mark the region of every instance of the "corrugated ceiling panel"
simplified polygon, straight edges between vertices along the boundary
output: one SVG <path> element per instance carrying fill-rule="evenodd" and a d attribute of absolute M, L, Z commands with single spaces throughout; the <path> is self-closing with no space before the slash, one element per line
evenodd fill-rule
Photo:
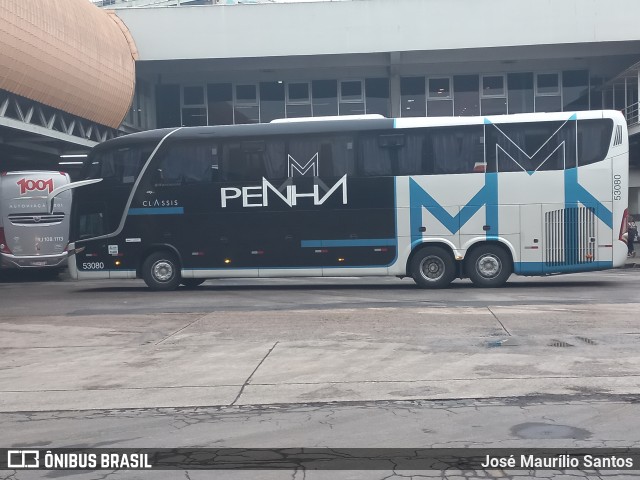
<path fill-rule="evenodd" d="M 129 36 L 124 32 L 122 23 L 116 23 L 107 12 L 99 9 L 86 0 L 45 1 L 41 0 L 0 0 L 0 88 L 95 122 L 115 128 L 120 125 L 132 101 L 135 82 L 135 63 Z"/>

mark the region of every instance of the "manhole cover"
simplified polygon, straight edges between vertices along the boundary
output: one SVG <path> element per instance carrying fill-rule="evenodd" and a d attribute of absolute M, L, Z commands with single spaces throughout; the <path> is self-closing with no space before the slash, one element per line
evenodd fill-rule
<path fill-rule="evenodd" d="M 587 430 L 570 426 L 539 423 L 523 423 L 512 427 L 511 432 L 513 435 L 523 439 L 586 439 L 590 437 L 592 433 Z"/>

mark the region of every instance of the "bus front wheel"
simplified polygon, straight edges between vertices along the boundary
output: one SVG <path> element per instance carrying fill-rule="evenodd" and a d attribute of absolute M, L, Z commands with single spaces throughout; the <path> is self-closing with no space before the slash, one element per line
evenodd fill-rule
<path fill-rule="evenodd" d="M 434 247 L 425 247 L 415 253 L 410 263 L 410 273 L 417 285 L 423 288 L 446 288 L 452 282 L 455 277 L 456 273 L 455 263 L 450 253 L 442 247 L 432 246 Z"/>
<path fill-rule="evenodd" d="M 473 284 L 479 287 L 493 288 L 503 286 L 506 282 L 512 272 L 512 262 L 509 254 L 503 248 L 493 245 L 484 245 L 476 248 L 468 255 L 465 261 L 465 270 Z"/>
<path fill-rule="evenodd" d="M 180 283 L 186 288 L 190 289 L 195 288 L 199 286 L 206 281 L 206 279 L 198 278 L 183 278 Z"/>
<path fill-rule="evenodd" d="M 181 281 L 180 270 L 178 261 L 176 257 L 173 253 L 166 251 L 161 251 L 150 254 L 143 263 L 142 272 L 143 278 L 148 287 L 154 290 L 167 291 L 176 289 Z"/>

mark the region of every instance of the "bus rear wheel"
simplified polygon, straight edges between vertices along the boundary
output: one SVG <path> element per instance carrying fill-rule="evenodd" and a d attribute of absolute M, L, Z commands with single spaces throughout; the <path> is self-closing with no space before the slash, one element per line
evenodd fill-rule
<path fill-rule="evenodd" d="M 455 263 L 450 253 L 442 247 L 432 246 L 434 247 L 425 247 L 415 253 L 410 263 L 409 272 L 417 285 L 423 288 L 446 288 L 453 280 L 456 274 Z"/>
<path fill-rule="evenodd" d="M 151 254 L 145 260 L 142 267 L 142 275 L 147 286 L 153 290 L 160 291 L 167 291 L 176 289 L 181 281 L 180 270 L 178 261 L 176 257 L 173 253 L 166 251 L 160 251 Z"/>
<path fill-rule="evenodd" d="M 503 248 L 493 245 L 483 245 L 474 249 L 470 254 L 465 261 L 465 270 L 473 284 L 479 287 L 491 288 L 500 287 L 505 284 L 512 272 L 512 262 L 509 254 Z"/>

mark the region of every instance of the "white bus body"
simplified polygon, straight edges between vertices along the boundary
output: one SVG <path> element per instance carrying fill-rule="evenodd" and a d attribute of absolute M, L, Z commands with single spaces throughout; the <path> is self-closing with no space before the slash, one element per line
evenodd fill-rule
<path fill-rule="evenodd" d="M 52 211 L 48 208 L 47 196 L 56 188 L 69 184 L 70 180 L 66 173 L 50 171 L 25 171 L 21 172 L 5 172 L 0 175 L 0 268 L 53 268 L 65 266 L 67 254 L 65 250 L 68 240 L 70 211 L 71 207 L 71 191 L 64 192 L 56 197 Z"/>

